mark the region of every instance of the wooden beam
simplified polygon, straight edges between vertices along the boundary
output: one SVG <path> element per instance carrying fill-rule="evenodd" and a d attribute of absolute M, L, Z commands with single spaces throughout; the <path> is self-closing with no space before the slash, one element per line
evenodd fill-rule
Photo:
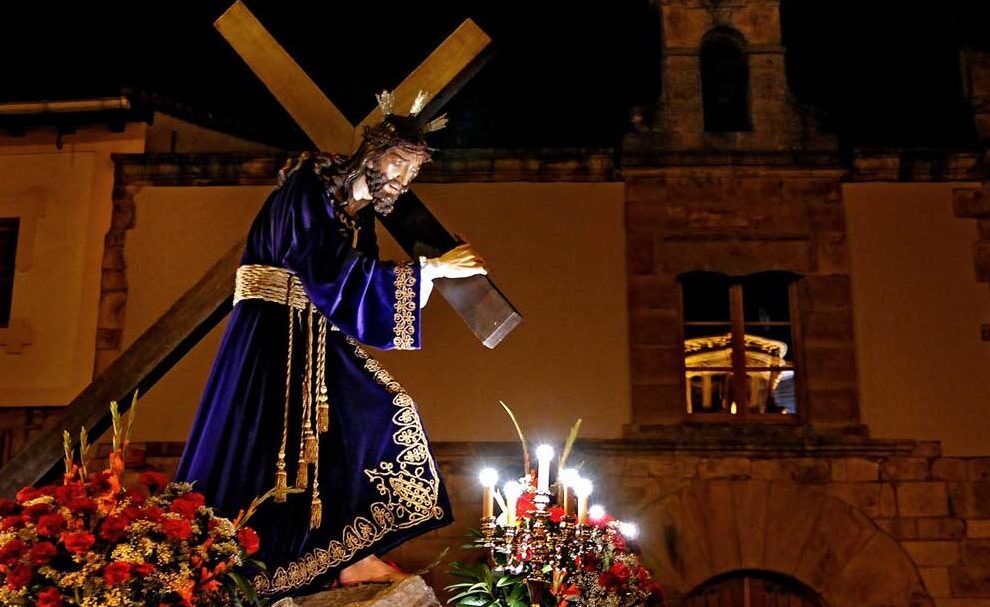
<path fill-rule="evenodd" d="M 421 114 L 427 117 L 439 111 L 440 107 L 490 58 L 489 50 L 492 39 L 471 20 L 467 19 L 394 89 L 395 107 L 398 113 L 405 113 L 421 90 L 428 95 L 427 104 Z M 354 129 L 354 138 L 351 145 L 351 153 L 360 145 L 364 127 L 379 123 L 384 117 L 378 106 Z"/>
<path fill-rule="evenodd" d="M 213 23 L 218 30 L 272 93 L 317 147 L 321 151 L 346 154 L 350 152 L 349 146 L 355 130 L 347 119 L 326 96 L 315 83 L 270 34 L 241 1 L 237 1 Z"/>
<path fill-rule="evenodd" d="M 91 439 L 98 437 L 110 426 L 109 402 L 116 399 L 125 411 L 135 390 L 146 392 L 163 376 L 197 343 L 227 315 L 231 307 L 235 276 L 245 245 L 243 240 L 231 249 L 157 321 L 149 328 L 98 377 L 91 383 L 67 406 L 63 415 L 53 427 L 40 433 L 15 457 L 0 470 L 0 497 L 12 497 L 21 487 L 56 478 L 63 455 L 62 430 L 69 430 L 74 441 L 78 441 L 78 429 L 85 426 Z"/>

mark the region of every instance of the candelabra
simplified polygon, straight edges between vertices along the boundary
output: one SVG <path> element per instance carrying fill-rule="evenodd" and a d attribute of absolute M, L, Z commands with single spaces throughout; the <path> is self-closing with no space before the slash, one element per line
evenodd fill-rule
<path fill-rule="evenodd" d="M 524 479 L 526 485 L 511 480 L 504 485 L 504 500 L 495 488 L 498 476 L 493 469 L 482 470 L 483 502 L 480 543 L 487 550 L 492 569 L 515 575 L 525 575 L 532 606 L 539 607 L 548 589 L 558 587 L 573 571 L 582 554 L 600 552 L 602 542 L 608 533 L 617 532 L 607 525 L 603 526 L 589 524 L 588 498 L 592 491 L 592 484 L 572 469 L 562 470 L 552 493 L 549 481 L 549 464 L 554 452 L 547 445 L 536 450 L 539 465 L 534 487 L 529 476 Z M 494 516 L 493 498 L 501 503 L 504 516 L 501 520 Z M 517 513 L 518 503 L 528 504 L 525 512 Z M 520 502 L 520 497 L 526 492 L 532 498 Z M 550 507 L 555 494 L 557 507 Z"/>

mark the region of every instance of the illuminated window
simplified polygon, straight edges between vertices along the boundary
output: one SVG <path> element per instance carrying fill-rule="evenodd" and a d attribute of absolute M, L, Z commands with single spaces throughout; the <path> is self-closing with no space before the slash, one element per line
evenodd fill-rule
<path fill-rule="evenodd" d="M 783 272 L 766 272 L 739 277 L 707 272 L 692 272 L 681 276 L 684 328 L 684 353 L 687 413 L 693 416 L 709 415 L 727 420 L 791 416 L 799 413 L 795 385 L 795 346 L 792 307 L 792 291 L 796 275 Z"/>
<path fill-rule="evenodd" d="M 15 258 L 19 225 L 19 218 L 0 218 L 0 327 L 7 327 L 9 323 L 11 307 L 15 266 Z"/>
<path fill-rule="evenodd" d="M 705 130 L 709 132 L 727 132 L 752 130 L 748 107 L 749 83 L 748 57 L 744 49 L 744 40 L 738 32 L 727 28 L 713 30 L 707 34 L 700 50 L 700 63 Z"/>

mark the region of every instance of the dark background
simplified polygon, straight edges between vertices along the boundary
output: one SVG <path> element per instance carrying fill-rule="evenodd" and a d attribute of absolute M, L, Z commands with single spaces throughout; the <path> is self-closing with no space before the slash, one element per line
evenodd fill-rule
<path fill-rule="evenodd" d="M 395 85 L 466 17 L 474 18 L 497 44 L 495 56 L 446 108 L 453 122 L 436 143 L 443 146 L 615 146 L 627 128 L 630 107 L 655 102 L 660 90 L 660 30 L 655 7 L 646 0 L 577 3 L 554 0 L 487 0 L 472 2 L 358 2 L 246 0 L 247 5 L 354 123 L 374 107 L 374 92 Z M 230 4 L 229 0 L 183 1 L 140 0 L 130 2 L 36 3 L 6 11 L 4 32 L 0 37 L 0 101 L 75 98 L 120 94 L 122 89 L 161 96 L 268 141 L 291 147 L 306 147 L 306 141 L 290 119 L 214 29 L 211 22 Z M 915 2 L 876 0 L 783 0 L 782 15 L 789 84 L 800 101 L 817 109 L 827 127 L 838 132 L 845 144 L 933 147 L 975 144 L 971 113 L 962 95 L 958 48 L 968 45 L 990 50 L 990 2 L 975 0 Z"/>

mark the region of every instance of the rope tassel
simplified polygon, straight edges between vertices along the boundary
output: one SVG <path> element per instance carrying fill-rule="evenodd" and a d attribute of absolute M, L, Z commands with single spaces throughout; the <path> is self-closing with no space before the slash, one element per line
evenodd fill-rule
<path fill-rule="evenodd" d="M 310 522 L 310 528 L 315 529 L 321 526 L 322 522 L 322 503 L 320 498 L 314 495 L 311 505 Z"/>
<path fill-rule="evenodd" d="M 274 498 L 276 502 L 286 502 L 288 492 L 287 479 L 287 474 L 284 468 L 276 471 L 276 484 Z"/>
<path fill-rule="evenodd" d="M 304 445 L 304 450 L 303 459 L 308 463 L 316 463 L 318 456 L 318 445 L 316 436 L 308 427 L 305 432 Z"/>
<path fill-rule="evenodd" d="M 308 463 L 301 458 L 298 463 L 296 471 L 295 488 L 306 490 L 308 484 Z"/>

